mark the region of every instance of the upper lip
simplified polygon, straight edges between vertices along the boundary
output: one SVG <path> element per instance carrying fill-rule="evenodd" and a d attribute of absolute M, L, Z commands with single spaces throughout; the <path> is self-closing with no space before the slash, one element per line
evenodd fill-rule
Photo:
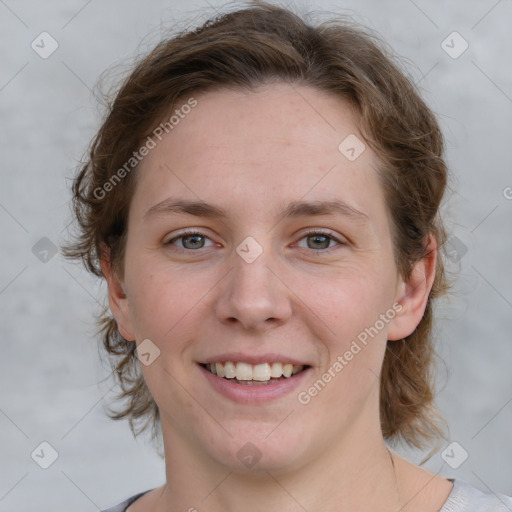
<path fill-rule="evenodd" d="M 208 364 L 230 362 L 236 363 L 239 362 L 243 362 L 254 365 L 269 363 L 275 363 L 299 365 L 309 366 L 308 363 L 299 360 L 295 358 L 278 354 L 264 354 L 260 355 L 252 354 L 246 354 L 238 352 L 230 352 L 207 358 L 199 363 L 202 364 Z"/>

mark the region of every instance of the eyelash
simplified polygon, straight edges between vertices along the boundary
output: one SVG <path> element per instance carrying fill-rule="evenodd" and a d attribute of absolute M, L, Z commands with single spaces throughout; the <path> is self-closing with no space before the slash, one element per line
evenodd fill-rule
<path fill-rule="evenodd" d="M 338 238 L 334 236 L 333 232 L 318 230 L 312 230 L 303 234 L 300 240 L 310 237 L 314 235 L 318 235 L 325 236 L 335 242 L 340 246 L 348 245 Z M 209 237 L 203 233 L 199 231 L 195 230 L 188 230 L 183 232 L 179 235 L 173 238 L 164 244 L 166 246 L 171 246 L 176 241 L 189 236 L 200 236 L 209 239 Z M 329 248 L 323 249 L 314 249 L 306 248 L 314 254 L 319 254 L 328 252 L 334 248 Z M 196 249 L 198 250 L 176 247 L 177 250 L 188 252 L 195 252 L 205 248 Z"/>

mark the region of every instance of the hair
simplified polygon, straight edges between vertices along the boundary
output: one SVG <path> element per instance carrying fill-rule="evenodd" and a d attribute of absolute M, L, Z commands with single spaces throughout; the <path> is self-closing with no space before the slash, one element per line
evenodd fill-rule
<path fill-rule="evenodd" d="M 136 165 L 131 160 L 141 144 L 180 101 L 194 94 L 225 87 L 249 90 L 278 81 L 312 87 L 348 101 L 356 110 L 362 136 L 379 158 L 378 176 L 382 185 L 391 226 L 395 262 L 400 275 L 406 280 L 411 274 L 414 264 L 427 255 L 429 236 L 436 238 L 438 249 L 435 278 L 422 319 L 412 334 L 400 341 L 388 341 L 380 378 L 380 419 L 383 436 L 387 440 L 424 448 L 426 443 L 444 436 L 442 417 L 434 405 L 434 372 L 433 301 L 448 289 L 441 250 L 447 236 L 438 210 L 447 184 L 448 173 L 445 161 L 443 136 L 435 116 L 422 99 L 414 83 L 390 49 L 370 31 L 344 18 L 332 19 L 312 26 L 292 11 L 262 2 L 253 2 L 249 6 L 214 17 L 195 30 L 184 31 L 160 42 L 152 51 L 137 62 L 132 72 L 120 85 L 72 185 L 73 207 L 79 233 L 63 250 L 66 257 L 81 259 L 88 270 L 101 278 L 100 259 L 107 248 L 113 269 L 122 276 L 128 214 L 136 182 Z M 121 390 L 116 398 L 125 401 L 123 409 L 109 416 L 113 419 L 127 418 L 134 437 L 152 425 L 154 438 L 158 436 L 160 424 L 159 410 L 144 381 L 135 352 L 136 344 L 123 338 L 111 313 L 106 307 L 99 319 L 99 332 Z M 133 166 L 133 170 L 126 168 L 126 162 Z"/>

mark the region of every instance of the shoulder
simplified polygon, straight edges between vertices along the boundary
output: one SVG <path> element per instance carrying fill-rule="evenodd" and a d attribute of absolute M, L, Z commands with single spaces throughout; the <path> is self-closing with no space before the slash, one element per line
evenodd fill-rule
<path fill-rule="evenodd" d="M 130 497 L 117 505 L 101 511 L 99 512 L 125 512 L 128 507 L 136 500 L 140 497 L 149 492 L 151 491 L 149 490 L 137 494 Z"/>
<path fill-rule="evenodd" d="M 447 500 L 439 512 L 510 512 L 512 509 L 512 497 L 497 493 L 492 492 L 488 493 L 482 491 L 464 481 L 455 479 L 453 482 L 453 488 Z"/>

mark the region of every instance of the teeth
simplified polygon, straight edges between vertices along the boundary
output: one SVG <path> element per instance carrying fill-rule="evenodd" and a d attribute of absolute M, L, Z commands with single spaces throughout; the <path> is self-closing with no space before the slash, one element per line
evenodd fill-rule
<path fill-rule="evenodd" d="M 224 365 L 224 377 L 229 378 L 235 378 L 236 376 L 236 371 L 234 363 L 230 362 L 226 362 Z"/>
<path fill-rule="evenodd" d="M 283 365 L 280 363 L 272 363 L 271 370 L 271 377 L 276 378 L 277 378 L 281 377 L 283 368 Z"/>
<path fill-rule="evenodd" d="M 220 377 L 225 377 L 225 373 L 224 366 L 223 367 L 222 363 L 216 363 L 215 366 L 216 370 L 216 374 Z"/>
<path fill-rule="evenodd" d="M 261 381 L 266 381 L 270 380 L 271 375 L 270 366 L 267 362 L 263 364 L 255 365 L 252 368 L 252 380 Z"/>
<path fill-rule="evenodd" d="M 304 369 L 304 365 L 299 365 L 276 363 L 271 364 L 267 363 L 253 365 L 243 362 L 234 363 L 230 361 L 223 363 L 206 364 L 206 368 L 212 373 L 225 378 L 248 382 L 250 381 L 267 382 L 272 378 L 276 379 L 283 377 L 288 378 L 300 372 Z"/>
<path fill-rule="evenodd" d="M 289 377 L 291 377 L 293 369 L 293 365 L 291 364 L 286 364 L 284 365 L 283 366 L 283 375 L 288 378 Z"/>
<path fill-rule="evenodd" d="M 236 379 L 239 380 L 253 380 L 252 377 L 252 365 L 245 363 L 238 362 L 236 366 Z"/>
<path fill-rule="evenodd" d="M 293 366 L 292 376 L 298 373 L 304 369 L 304 366 L 302 365 L 295 365 L 297 366 Z"/>

